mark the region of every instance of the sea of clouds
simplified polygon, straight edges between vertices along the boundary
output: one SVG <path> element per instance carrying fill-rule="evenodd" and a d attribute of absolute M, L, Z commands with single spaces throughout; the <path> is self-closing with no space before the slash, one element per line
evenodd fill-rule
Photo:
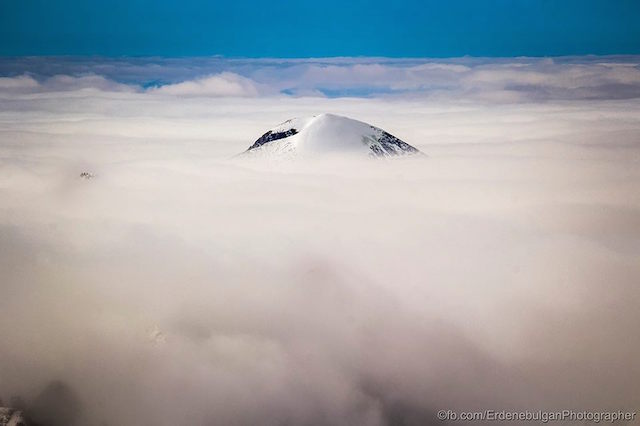
<path fill-rule="evenodd" d="M 640 309 L 640 57 L 615 57 L 427 60 L 367 58 L 301 60 L 198 58 L 68 58 L 3 58 L 0 62 L 0 399 L 6 402 L 19 395 L 28 409 L 48 383 L 61 380 L 77 400 L 76 425 L 438 425 L 437 410 L 634 410 L 640 404 Z M 429 157 L 394 161 L 345 158 L 311 162 L 249 161 L 235 158 L 266 130 L 289 118 L 325 112 L 341 114 L 376 125 L 425 152 Z"/>

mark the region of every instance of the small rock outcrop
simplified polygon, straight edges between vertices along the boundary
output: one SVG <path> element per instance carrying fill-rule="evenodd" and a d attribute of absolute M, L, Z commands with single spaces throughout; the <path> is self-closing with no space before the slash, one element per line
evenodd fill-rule
<path fill-rule="evenodd" d="M 0 426 L 29 426 L 31 425 L 26 419 L 22 411 L 14 408 L 6 407 L 0 407 Z"/>

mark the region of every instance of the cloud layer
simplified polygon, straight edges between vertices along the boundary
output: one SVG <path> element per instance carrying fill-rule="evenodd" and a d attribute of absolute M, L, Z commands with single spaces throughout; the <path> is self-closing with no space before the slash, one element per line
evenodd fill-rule
<path fill-rule="evenodd" d="M 552 99 L 520 90 L 516 99 L 500 95 L 507 84 L 546 85 L 568 93 L 606 77 L 633 86 L 636 66 L 617 64 L 612 77 L 575 76 L 569 79 L 559 70 L 548 82 L 544 68 L 609 69 L 582 59 L 582 65 L 539 63 L 535 72 L 517 69 L 512 63 L 412 64 L 413 73 L 457 77 L 459 93 L 484 93 L 464 98 L 387 94 L 370 97 L 332 98 L 278 94 L 286 86 L 268 82 L 277 69 L 215 70 L 197 77 L 144 87 L 136 72 L 151 80 L 150 64 L 123 66 L 121 77 L 108 61 L 89 78 L 67 69 L 68 81 L 54 61 L 50 77 L 35 71 L 1 80 L 0 131 L 0 312 L 9 320 L 0 322 L 0 399 L 20 395 L 30 405 L 49 381 L 62 380 L 80 401 L 79 424 L 251 424 L 352 425 L 439 424 L 437 410 L 526 409 L 633 410 L 639 403 L 637 283 L 640 275 L 640 169 L 640 106 L 637 99 Z M 351 160 L 297 164 L 239 161 L 232 156 L 248 147 L 266 129 L 291 117 L 324 112 L 343 114 L 381 127 L 429 154 L 427 159 L 393 162 Z M 400 90 L 415 86 L 397 65 L 341 62 L 333 64 L 298 63 L 282 68 L 287 87 L 302 87 L 306 81 L 371 82 L 381 73 Z M 299 81 L 286 74 L 298 66 L 310 75 Z M 248 79 L 276 90 L 275 94 L 253 89 Z M 178 72 L 180 63 L 156 72 L 160 76 Z M 78 177 L 85 170 L 96 176 L 88 180 Z"/>
<path fill-rule="evenodd" d="M 594 99 L 630 99 L 640 97 L 640 61 L 637 56 L 593 57 L 487 59 L 469 58 L 441 60 L 362 58 L 311 59 L 307 60 L 198 58 L 171 59 L 137 58 L 124 59 L 48 58 L 7 58 L 0 60 L 0 87 L 17 91 L 52 91 L 92 87 L 102 90 L 145 90 L 183 96 L 225 97 L 268 96 L 283 94 L 298 96 L 361 97 L 396 96 L 438 99 L 466 99 L 493 102 L 519 102 L 549 100 Z"/>

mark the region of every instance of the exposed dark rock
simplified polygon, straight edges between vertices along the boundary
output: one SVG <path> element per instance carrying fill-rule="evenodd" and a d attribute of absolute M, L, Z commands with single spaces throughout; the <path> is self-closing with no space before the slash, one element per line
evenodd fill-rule
<path fill-rule="evenodd" d="M 398 151 L 410 153 L 418 153 L 419 150 L 396 137 L 385 131 L 377 128 L 373 126 L 370 127 L 374 130 L 379 133 L 378 140 L 379 144 L 389 153 L 394 154 Z M 373 145 L 371 148 L 377 155 L 385 155 L 385 154 L 377 152 Z"/>
<path fill-rule="evenodd" d="M 269 131 L 264 134 L 249 147 L 248 150 L 251 150 L 261 146 L 269 142 L 277 140 L 286 138 L 287 137 L 292 136 L 298 133 L 297 129 L 292 128 L 282 132 L 275 132 Z"/>

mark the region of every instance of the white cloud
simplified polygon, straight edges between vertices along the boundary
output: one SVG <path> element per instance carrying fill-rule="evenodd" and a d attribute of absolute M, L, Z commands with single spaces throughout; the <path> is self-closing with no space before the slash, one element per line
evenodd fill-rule
<path fill-rule="evenodd" d="M 28 91 L 38 89 L 40 86 L 38 82 L 30 76 L 26 75 L 22 75 L 15 77 L 0 77 L 0 90 L 12 92 L 13 91 Z"/>
<path fill-rule="evenodd" d="M 56 75 L 45 80 L 41 85 L 41 90 L 54 92 L 59 91 L 73 91 L 89 89 L 108 92 L 132 92 L 137 90 L 137 87 L 116 82 L 99 75 L 84 75 L 80 76 Z"/>
<path fill-rule="evenodd" d="M 140 89 L 149 86 L 148 92 L 180 96 L 239 97 L 273 96 L 281 93 L 326 96 L 411 96 L 417 98 L 485 100 L 508 102 L 571 99 L 628 99 L 640 97 L 640 59 L 636 56 L 617 57 L 537 58 L 488 59 L 484 58 L 432 59 L 346 58 L 294 60 L 278 59 L 172 58 L 165 59 L 145 58 L 111 59 L 54 58 L 50 59 L 26 58 L 18 60 L 0 59 L 0 75 L 19 75 L 27 72 L 40 83 L 54 76 L 68 75 L 73 81 L 68 87 L 95 87 L 104 91 Z M 13 82 L 3 84 L 17 85 L 15 91 L 36 90 L 20 84 L 32 84 L 25 76 Z M 60 88 L 43 84 L 38 90 L 68 90 L 63 83 Z M 107 81 L 99 81 L 97 76 L 101 76 Z"/>
<path fill-rule="evenodd" d="M 149 92 L 156 93 L 183 96 L 222 97 L 257 97 L 264 89 L 251 80 L 233 73 L 224 72 L 219 74 L 200 78 L 150 89 Z"/>
<path fill-rule="evenodd" d="M 0 95 L 5 94 L 24 94 L 50 92 L 67 92 L 83 90 L 94 90 L 108 92 L 132 92 L 137 90 L 136 86 L 127 85 L 115 82 L 99 75 L 84 75 L 80 76 L 62 75 L 55 75 L 39 81 L 32 76 L 26 74 L 13 77 L 0 77 Z"/>
<path fill-rule="evenodd" d="M 11 321 L 0 321 L 0 398 L 22 395 L 29 403 L 49 380 L 63 379 L 82 401 L 81 424 L 344 424 L 383 425 L 398 421 L 432 424 L 438 409 L 634 409 L 640 401 L 640 376 L 634 368 L 640 346 L 637 335 L 640 222 L 640 169 L 640 113 L 637 99 L 536 101 L 527 91 L 509 90 L 490 76 L 505 72 L 510 85 L 539 84 L 538 73 L 557 75 L 548 86 L 573 91 L 549 60 L 535 66 L 499 63 L 408 66 L 418 85 L 428 75 L 444 84 L 450 73 L 458 77 L 479 74 L 442 99 L 423 97 L 375 99 L 266 96 L 238 97 L 239 91 L 214 90 L 200 98 L 198 89 L 167 93 L 95 91 L 75 80 L 20 77 L 0 81 L 6 88 L 0 108 L 0 312 Z M 430 155 L 425 161 L 249 164 L 229 159 L 246 148 L 268 128 L 290 117 L 321 112 L 344 114 L 380 126 Z M 381 65 L 365 68 L 369 81 L 391 80 L 401 86 L 406 70 Z M 350 69 L 311 72 L 326 85 L 333 78 L 355 78 Z M 634 66 L 629 71 L 598 79 L 634 82 Z M 528 101 L 516 104 L 490 98 L 505 95 Z M 225 100 L 213 102 L 207 97 L 225 92 Z M 95 174 L 92 180 L 78 178 L 83 170 Z M 211 87 L 237 79 L 227 76 Z M 452 93 L 470 93 L 458 99 Z"/>

